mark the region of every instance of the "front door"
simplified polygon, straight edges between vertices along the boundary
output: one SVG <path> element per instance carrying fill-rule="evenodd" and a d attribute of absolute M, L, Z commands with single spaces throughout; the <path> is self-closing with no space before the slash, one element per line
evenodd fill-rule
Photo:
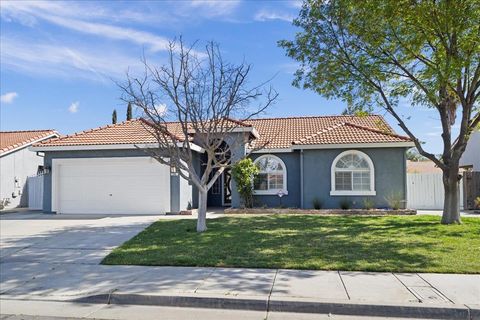
<path fill-rule="evenodd" d="M 223 195 L 222 202 L 223 206 L 231 206 L 231 194 L 232 196 L 231 187 L 231 169 L 229 168 L 224 171 L 222 175 L 223 185 Z"/>

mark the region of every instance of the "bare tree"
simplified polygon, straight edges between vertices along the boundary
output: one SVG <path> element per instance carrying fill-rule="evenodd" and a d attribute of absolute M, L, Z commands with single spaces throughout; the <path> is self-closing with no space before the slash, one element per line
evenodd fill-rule
<path fill-rule="evenodd" d="M 199 199 L 197 226 L 197 232 L 206 231 L 207 192 L 223 172 L 236 161 L 240 160 L 245 154 L 234 154 L 239 144 L 245 145 L 248 141 L 247 126 L 241 121 L 235 119 L 247 120 L 261 113 L 274 102 L 278 94 L 264 83 L 250 88 L 247 81 L 252 67 L 244 62 L 236 65 L 224 61 L 218 45 L 212 41 L 207 44 L 204 52 L 197 52 L 194 45 L 186 46 L 181 38 L 170 43 L 168 53 L 168 63 L 159 67 L 151 65 L 144 59 L 145 70 L 141 78 L 128 75 L 126 84 L 120 86 L 124 94 L 123 100 L 131 103 L 142 111 L 146 126 L 158 142 L 158 147 L 145 149 L 156 160 L 175 169 L 178 174 L 192 183 L 198 189 Z M 195 165 L 199 159 L 201 163 L 201 168 Z"/>

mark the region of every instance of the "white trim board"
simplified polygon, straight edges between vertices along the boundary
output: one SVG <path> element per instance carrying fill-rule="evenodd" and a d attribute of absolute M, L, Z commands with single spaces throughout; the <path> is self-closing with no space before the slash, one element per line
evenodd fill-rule
<path fill-rule="evenodd" d="M 388 148 L 403 147 L 401 148 L 409 147 L 413 147 L 415 146 L 413 142 L 397 142 L 393 143 L 369 143 L 347 144 L 331 144 L 309 145 L 293 145 L 292 148 L 293 150 L 308 149 L 341 149 L 364 148 Z"/>
<path fill-rule="evenodd" d="M 34 151 L 68 151 L 91 150 L 114 150 L 135 149 L 139 149 L 158 148 L 158 143 L 150 143 L 148 144 L 113 144 L 105 145 L 107 144 L 99 145 L 86 145 L 64 146 L 40 146 L 30 147 L 29 150 Z M 191 150 L 196 152 L 203 153 L 204 149 L 199 146 L 195 144 L 190 143 Z M 184 144 L 178 143 L 179 148 Z"/>
<path fill-rule="evenodd" d="M 369 143 L 347 144 L 328 144 L 306 145 L 293 145 L 288 148 L 270 148 L 260 149 L 252 151 L 252 149 L 246 150 L 249 152 L 254 154 L 273 153 L 288 153 L 292 152 L 296 150 L 323 149 L 338 149 L 373 148 L 400 148 L 413 147 L 415 146 L 413 142 L 397 142 L 395 143 Z"/>

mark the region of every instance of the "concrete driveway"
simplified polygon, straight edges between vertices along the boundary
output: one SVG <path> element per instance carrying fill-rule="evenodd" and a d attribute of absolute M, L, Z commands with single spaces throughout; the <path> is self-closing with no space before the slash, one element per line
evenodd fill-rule
<path fill-rule="evenodd" d="M 118 217 L 77 215 L 48 215 L 40 213 L 24 212 L 4 215 L 0 216 L 0 243 L 2 263 L 20 262 L 25 263 L 71 263 L 98 264 L 105 255 L 111 250 L 137 234 L 150 224 L 161 217 L 155 216 L 122 216 Z"/>
<path fill-rule="evenodd" d="M 109 290 L 119 281 L 129 282 L 143 270 L 139 267 L 119 266 L 103 266 L 98 264 L 113 249 L 133 237 L 158 219 L 196 219 L 196 215 L 188 216 L 172 216 L 132 215 L 128 216 L 86 215 L 52 215 L 39 212 L 24 211 L 22 212 L 0 215 L 0 294 L 11 294 L 19 297 L 26 295 L 48 296 L 52 292 L 68 297 L 100 291 L 104 292 Z M 221 212 L 214 211 L 206 213 L 208 218 L 222 216 Z"/>

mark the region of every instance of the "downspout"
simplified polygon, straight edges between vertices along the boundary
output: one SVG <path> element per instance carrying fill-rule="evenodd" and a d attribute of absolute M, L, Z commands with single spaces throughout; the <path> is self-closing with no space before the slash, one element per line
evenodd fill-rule
<path fill-rule="evenodd" d="M 301 149 L 300 152 L 300 206 L 302 210 L 304 207 L 304 156 L 303 149 Z"/>
<path fill-rule="evenodd" d="M 408 207 L 408 183 L 407 178 L 408 180 L 407 165 L 407 158 L 406 153 L 408 149 L 406 148 L 403 153 L 403 163 L 404 181 L 404 194 L 405 200 L 404 205 L 404 209 L 407 209 Z"/>

